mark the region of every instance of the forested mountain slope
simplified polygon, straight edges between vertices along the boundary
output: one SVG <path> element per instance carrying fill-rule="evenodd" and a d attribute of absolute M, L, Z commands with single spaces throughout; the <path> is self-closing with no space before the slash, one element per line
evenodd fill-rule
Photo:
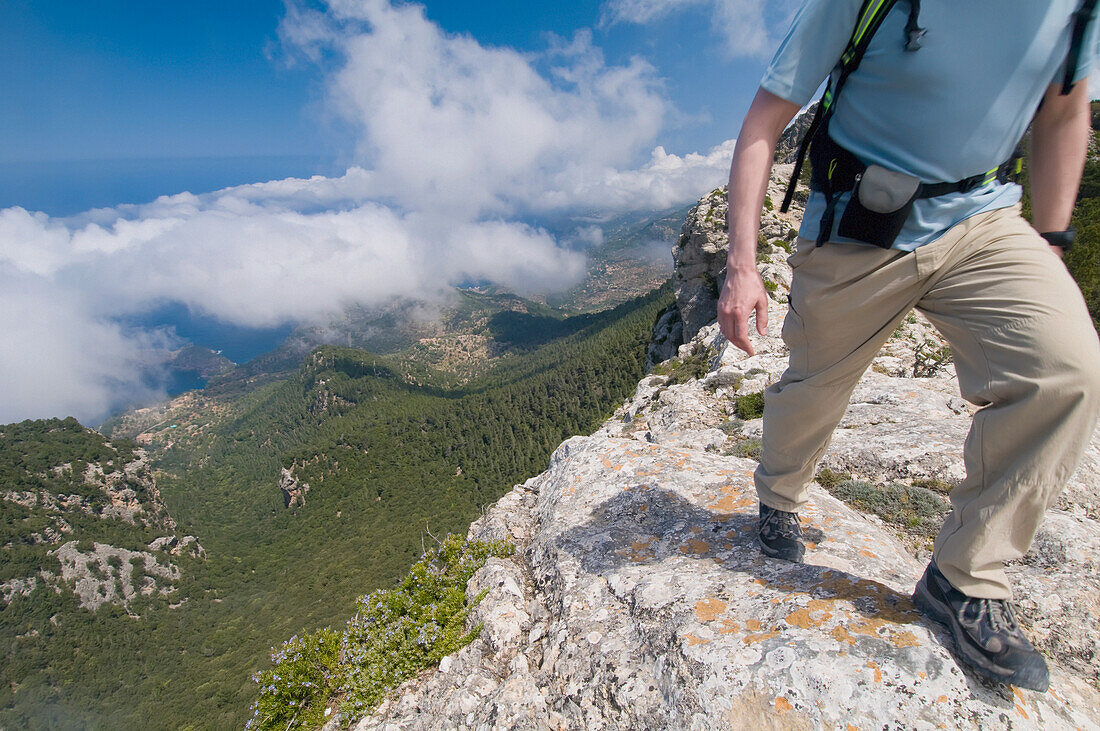
<path fill-rule="evenodd" d="M 5 635 L 6 682 L 0 693 L 0 725 L 15 727 L 240 727 L 254 695 L 250 672 L 263 666 L 268 648 L 297 632 L 343 622 L 353 613 L 356 598 L 375 588 L 392 586 L 422 552 L 426 535 L 460 531 L 512 485 L 545 468 L 549 455 L 563 438 L 591 430 L 623 401 L 642 374 L 650 327 L 672 292 L 666 287 L 605 312 L 562 319 L 520 312 L 495 324 L 497 337 L 513 339 L 511 351 L 484 374 L 459 387 L 395 358 L 331 346 L 318 348 L 292 376 L 230 398 L 197 394 L 143 434 L 161 497 L 182 532 L 197 535 L 207 555 L 181 574 L 168 601 L 147 603 L 136 618 L 106 605 L 93 612 L 69 600 L 60 613 L 35 601 L 46 594 L 12 595 L 3 616 L 20 618 L 18 630 Z M 22 531 L 25 515 L 7 521 L 12 530 Z M 39 480 L 37 467 L 17 479 Z"/>

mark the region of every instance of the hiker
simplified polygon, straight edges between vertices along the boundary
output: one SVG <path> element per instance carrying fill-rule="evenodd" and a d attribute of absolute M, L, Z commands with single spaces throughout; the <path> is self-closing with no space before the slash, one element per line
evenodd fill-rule
<path fill-rule="evenodd" d="M 790 263 L 794 277 L 782 334 L 790 350 L 788 369 L 765 393 L 762 456 L 754 477 L 760 500 L 758 537 L 764 554 L 800 563 L 805 553 L 797 511 L 806 503 L 808 485 L 858 381 L 884 343 L 914 307 L 925 315 L 951 345 L 962 395 L 979 408 L 964 446 L 965 479 L 951 491 L 952 510 L 935 542 L 933 556 L 913 595 L 919 608 L 950 628 L 959 658 L 986 679 L 1044 691 L 1049 683 L 1047 664 L 1019 629 L 1004 565 L 1027 552 L 1041 519 L 1073 472 L 1096 426 L 1100 396 L 1100 344 L 1079 290 L 1059 258 L 1074 240 L 1069 226 L 1090 133 L 1088 74 L 1093 53 L 1095 0 L 976 0 L 962 4 L 948 0 L 806 0 L 768 68 L 738 136 L 729 182 L 729 254 L 717 317 L 728 341 L 752 355 L 748 319 L 755 312 L 757 332 L 766 334 L 768 299 L 755 260 L 760 217 L 777 139 L 787 124 L 832 74 L 810 134 L 811 192 Z M 1033 119 L 1029 168 L 1034 228 L 1021 217 L 1021 188 L 1010 180 L 1019 167 L 1013 150 Z"/>

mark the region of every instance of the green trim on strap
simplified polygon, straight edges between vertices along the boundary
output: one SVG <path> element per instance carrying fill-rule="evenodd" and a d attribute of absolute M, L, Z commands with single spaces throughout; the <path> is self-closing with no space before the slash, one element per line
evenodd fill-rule
<path fill-rule="evenodd" d="M 868 27 L 872 22 L 886 0 L 877 0 L 877 4 L 873 3 L 869 6 L 868 10 L 860 19 L 852 39 L 853 45 L 859 44 Z"/>

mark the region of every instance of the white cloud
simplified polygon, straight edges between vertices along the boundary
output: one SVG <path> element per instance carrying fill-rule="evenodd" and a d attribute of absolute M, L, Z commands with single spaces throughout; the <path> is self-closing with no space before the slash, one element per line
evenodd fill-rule
<path fill-rule="evenodd" d="M 156 397 L 159 389 L 144 378 L 147 352 L 170 345 L 163 334 L 126 332 L 118 325 L 87 314 L 78 295 L 37 276 L 14 272 L 11 267 L 0 264 L 0 355 L 0 380 L 5 384 L 0 401 L 0 424 L 31 417 L 74 415 L 80 419 L 97 418 L 114 408 Z"/>
<path fill-rule="evenodd" d="M 629 211 L 635 208 L 650 209 L 663 209 L 697 198 L 702 192 L 720 185 L 727 179 L 735 141 L 729 140 L 713 148 L 706 154 L 690 153 L 682 157 L 667 153 L 660 145 L 652 151 L 650 160 L 643 166 L 628 170 L 608 168 L 601 170 L 569 169 L 556 176 L 541 196 L 541 201 L 547 208 L 560 207 L 567 208 L 585 205 L 590 209 L 607 212 Z"/>
<path fill-rule="evenodd" d="M 607 0 L 603 7 L 603 21 L 608 24 L 621 23 L 647 24 L 659 21 L 690 8 L 709 8 L 714 29 L 723 39 L 728 54 L 732 57 L 766 57 L 777 47 L 778 34 L 786 29 L 798 4 L 797 0 L 659 0 Z"/>
<path fill-rule="evenodd" d="M 426 18 L 421 6 L 376 0 L 333 0 L 324 12 L 291 5 L 280 33 L 285 43 L 308 60 L 324 65 L 329 106 L 358 132 L 357 163 L 342 176 L 260 182 L 201 195 L 185 193 L 59 219 L 13 207 L 0 212 L 0 376 L 17 385 L 0 395 L 0 420 L 71 414 L 83 420 L 97 420 L 114 406 L 148 393 L 149 350 L 165 347 L 164 336 L 121 329 L 116 320 L 172 301 L 229 323 L 258 327 L 290 322 L 321 324 L 350 305 L 377 306 L 407 298 L 439 303 L 459 283 L 492 281 L 525 294 L 569 287 L 584 275 L 583 245 L 598 242 L 598 231 L 582 229 L 565 242 L 522 220 L 577 211 L 607 214 L 666 207 L 691 200 L 724 180 L 732 150 L 731 141 L 704 154 L 670 155 L 655 143 L 671 109 L 654 69 L 640 59 L 610 67 L 584 31 L 571 40 L 553 39 L 544 53 L 531 55 L 481 45 L 471 37 L 448 35 Z"/>
<path fill-rule="evenodd" d="M 575 165 L 587 170 L 631 166 L 655 139 L 671 109 L 653 67 L 638 58 L 623 66 L 608 66 L 586 31 L 567 42 L 557 39 L 545 53 L 533 58 L 509 48 L 485 47 L 469 36 L 447 35 L 425 17 L 421 5 L 392 6 L 384 0 L 335 3 L 329 15 L 297 9 L 282 27 L 283 38 L 310 57 L 336 59 L 326 87 L 331 107 L 359 133 L 358 160 L 386 181 L 386 194 L 404 207 L 421 207 L 428 204 L 451 211 L 504 212 L 539 200 L 547 178 Z"/>

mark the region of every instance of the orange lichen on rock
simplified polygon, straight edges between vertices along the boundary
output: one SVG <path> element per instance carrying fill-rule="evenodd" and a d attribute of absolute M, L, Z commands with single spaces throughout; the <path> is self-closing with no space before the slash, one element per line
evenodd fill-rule
<path fill-rule="evenodd" d="M 888 641 L 898 648 L 919 646 L 919 642 L 914 633 L 908 630 L 899 630 L 894 627 L 893 623 L 877 617 L 856 619 L 850 625 L 851 631 L 857 634 L 874 637 Z"/>
<path fill-rule="evenodd" d="M 882 673 L 880 668 L 875 662 L 868 660 L 867 663 L 867 667 L 871 668 L 874 672 L 874 683 L 882 683 Z"/>
<path fill-rule="evenodd" d="M 743 642 L 749 645 L 764 641 L 779 636 L 779 633 L 774 631 L 765 632 L 757 634 L 747 635 L 743 638 Z"/>
<path fill-rule="evenodd" d="M 717 631 L 721 634 L 730 634 L 739 631 L 740 628 L 738 624 L 735 620 L 728 618 L 724 618 L 720 620 L 721 628 Z"/>
<path fill-rule="evenodd" d="M 708 643 L 710 640 L 705 639 L 689 633 L 685 633 L 683 636 L 689 645 L 693 646 L 695 645 Z"/>
<path fill-rule="evenodd" d="M 650 547 L 653 539 L 641 541 L 633 541 L 629 549 L 618 549 L 615 554 L 622 556 L 630 561 L 634 563 L 638 563 L 654 559 L 656 554 Z"/>
<path fill-rule="evenodd" d="M 720 488 L 721 496 L 717 498 L 714 502 L 706 506 L 708 510 L 727 513 L 734 513 L 749 509 L 756 506 L 756 497 L 745 496 L 744 492 L 733 485 L 725 485 Z"/>
<path fill-rule="evenodd" d="M 704 541 L 697 539 L 689 539 L 686 543 L 680 546 L 681 552 L 686 554 L 690 553 L 696 555 L 703 554 L 709 551 L 709 545 Z"/>
<path fill-rule="evenodd" d="M 831 606 L 830 602 L 815 599 L 810 601 L 807 605 L 796 610 L 787 616 L 785 620 L 788 624 L 805 629 L 809 629 L 819 627 L 833 617 L 832 613 L 828 610 Z"/>
<path fill-rule="evenodd" d="M 784 696 L 778 696 L 775 701 L 775 706 L 776 710 L 780 715 L 794 709 L 792 705 Z"/>
<path fill-rule="evenodd" d="M 830 631 L 830 635 L 839 643 L 845 643 L 849 645 L 854 645 L 855 640 L 843 625 L 838 625 Z"/>
<path fill-rule="evenodd" d="M 706 598 L 698 601 L 695 606 L 695 611 L 697 618 L 701 621 L 713 621 L 726 610 L 727 606 L 726 602 L 716 598 Z"/>

